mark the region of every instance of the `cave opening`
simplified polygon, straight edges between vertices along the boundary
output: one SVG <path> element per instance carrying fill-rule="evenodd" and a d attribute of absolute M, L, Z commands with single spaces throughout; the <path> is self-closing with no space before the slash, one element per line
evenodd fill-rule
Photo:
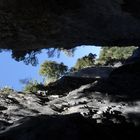
<path fill-rule="evenodd" d="M 6 85 L 3 80 L 16 84 L 14 80 L 16 76 L 22 75 L 19 80 L 24 86 L 24 90 L 16 90 L 11 87 L 7 86 L 0 88 L 0 139 L 7 140 L 36 140 L 41 139 L 54 140 L 58 139 L 63 140 L 80 140 L 90 138 L 115 140 L 113 139 L 126 140 L 139 138 L 140 118 L 140 89 L 139 85 L 140 73 L 140 50 L 139 46 L 140 36 L 140 22 L 139 18 L 140 12 L 140 4 L 139 0 L 105 0 L 73 0 L 69 1 L 61 0 L 0 0 L 0 76 L 0 86 Z M 33 78 L 36 71 L 41 77 Z M 96 51 L 92 45 L 101 46 Z M 85 44 L 84 47 L 74 48 Z M 64 57 L 65 54 L 70 57 Z"/>

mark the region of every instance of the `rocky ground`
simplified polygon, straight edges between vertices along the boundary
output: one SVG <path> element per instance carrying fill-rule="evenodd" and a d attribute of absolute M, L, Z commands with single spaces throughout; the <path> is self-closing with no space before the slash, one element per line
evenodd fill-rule
<path fill-rule="evenodd" d="M 106 138 L 114 140 L 115 139 L 137 139 L 134 137 L 138 136 L 139 125 L 140 115 L 139 88 L 138 84 L 139 68 L 135 65 L 131 66 L 136 69 L 134 73 L 129 65 L 128 65 L 124 67 L 118 68 L 112 72 L 109 78 L 90 78 L 84 77 L 80 78 L 76 77 L 64 77 L 60 79 L 56 82 L 51 84 L 48 90 L 49 94 L 52 88 L 52 95 L 34 94 L 27 94 L 20 92 L 12 91 L 8 93 L 0 93 L 0 139 L 5 140 L 23 140 L 21 139 L 36 140 L 41 139 L 54 140 L 58 139 L 62 140 L 66 139 L 70 140 L 71 139 L 77 140 L 86 139 L 89 137 L 101 139 Z M 127 67 L 127 71 L 123 72 Z"/>

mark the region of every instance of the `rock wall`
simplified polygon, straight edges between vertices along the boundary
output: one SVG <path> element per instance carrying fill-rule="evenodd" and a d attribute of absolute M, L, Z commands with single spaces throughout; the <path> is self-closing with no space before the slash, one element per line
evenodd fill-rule
<path fill-rule="evenodd" d="M 116 45 L 121 45 L 125 46 L 130 45 L 139 45 L 140 35 L 140 27 L 139 29 L 140 21 L 139 16 L 140 10 L 139 1 L 137 0 L 130 1 L 130 0 L 92 0 L 72 0 L 70 1 L 60 0 L 0 0 L 0 48 L 7 48 L 19 50 L 25 50 L 29 49 L 33 50 L 38 49 L 52 47 L 56 47 L 71 48 L 83 44 L 100 45 L 104 46 L 105 45 L 111 46 Z"/>

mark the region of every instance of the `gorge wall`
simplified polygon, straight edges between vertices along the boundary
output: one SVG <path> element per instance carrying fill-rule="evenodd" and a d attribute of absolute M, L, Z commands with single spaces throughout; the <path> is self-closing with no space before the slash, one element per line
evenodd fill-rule
<path fill-rule="evenodd" d="M 52 47 L 56 47 L 71 48 L 83 44 L 87 45 L 108 46 L 113 46 L 115 45 L 120 46 L 135 45 L 135 46 L 139 45 L 140 35 L 140 27 L 139 29 L 140 21 L 140 4 L 139 0 L 101 0 L 70 0 L 72 1 L 59 0 L 0 0 L 0 48 L 4 48 L 20 50 L 25 50 L 29 49 L 33 50 L 38 49 Z"/>

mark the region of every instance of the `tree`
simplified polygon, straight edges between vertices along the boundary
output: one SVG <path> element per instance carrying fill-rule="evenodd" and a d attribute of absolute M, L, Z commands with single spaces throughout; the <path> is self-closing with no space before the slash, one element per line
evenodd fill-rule
<path fill-rule="evenodd" d="M 127 58 L 131 56 L 133 52 L 137 47 L 103 47 L 101 51 L 99 56 L 98 63 L 103 64 L 110 64 L 114 62 L 121 61 L 125 61 Z"/>
<path fill-rule="evenodd" d="M 38 84 L 37 81 L 29 81 L 25 86 L 23 90 L 24 92 L 28 92 L 35 93 L 39 90 L 37 87 Z"/>
<path fill-rule="evenodd" d="M 12 50 L 12 58 L 16 60 L 17 61 L 23 61 L 26 65 L 31 64 L 32 66 L 36 66 L 38 63 L 37 54 L 40 54 L 41 52 L 41 50 L 39 49 L 35 49 L 33 50 L 26 50 L 22 51 L 18 50 Z M 62 52 L 63 52 L 68 56 L 73 56 L 74 54 L 75 48 L 69 49 L 57 48 L 59 49 L 53 48 L 47 48 L 46 51 L 47 56 L 50 58 L 55 56 L 59 57 L 61 53 Z M 0 49 L 0 54 L 3 50 L 4 49 Z M 6 51 L 5 49 L 4 51 Z"/>
<path fill-rule="evenodd" d="M 45 78 L 45 82 L 47 80 L 53 81 L 51 80 L 56 80 L 62 76 L 67 72 L 68 68 L 67 66 L 62 63 L 60 63 L 60 64 L 54 61 L 46 61 L 41 65 L 40 69 L 39 74 L 43 76 Z"/>
<path fill-rule="evenodd" d="M 69 49 L 65 49 L 61 48 L 60 51 L 64 52 L 65 55 L 70 57 L 74 56 L 74 51 L 75 53 L 76 48 Z"/>
<path fill-rule="evenodd" d="M 74 67 L 77 71 L 78 70 L 89 66 L 93 66 L 95 63 L 96 54 L 94 54 L 90 53 L 88 56 L 84 56 L 84 57 L 78 59 Z"/>
<path fill-rule="evenodd" d="M 45 86 L 41 83 L 39 83 L 35 80 L 31 80 L 26 83 L 24 88 L 23 91 L 29 93 L 36 93 L 40 90 L 44 90 L 45 92 Z"/>
<path fill-rule="evenodd" d="M 38 60 L 36 56 L 38 54 L 42 52 L 39 50 L 28 50 L 24 51 L 12 50 L 12 58 L 16 60 L 17 61 L 23 61 L 26 65 L 31 64 L 32 66 L 36 66 L 38 64 Z"/>

